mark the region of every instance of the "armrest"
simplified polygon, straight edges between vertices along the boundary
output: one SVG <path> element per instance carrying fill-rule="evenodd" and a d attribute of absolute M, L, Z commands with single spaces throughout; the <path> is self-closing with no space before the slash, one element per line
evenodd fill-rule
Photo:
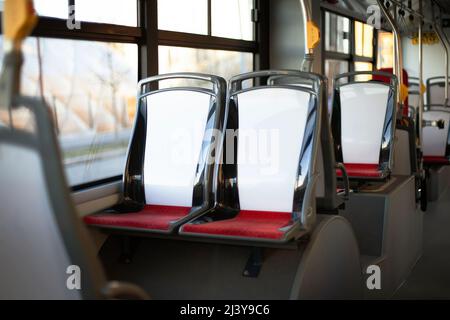
<path fill-rule="evenodd" d="M 342 172 L 342 177 L 344 185 L 345 194 L 344 199 L 347 200 L 349 199 L 350 190 L 349 183 L 349 179 L 348 174 L 345 167 L 343 163 L 336 163 L 334 167 Z"/>

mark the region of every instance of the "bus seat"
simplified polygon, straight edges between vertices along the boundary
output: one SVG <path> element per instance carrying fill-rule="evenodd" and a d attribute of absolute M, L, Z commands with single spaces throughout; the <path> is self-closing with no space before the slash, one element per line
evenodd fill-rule
<path fill-rule="evenodd" d="M 226 83 L 224 79 L 208 75 L 187 73 L 156 76 L 143 80 L 139 83 L 140 93 L 134 130 L 128 153 L 128 157 L 124 177 L 124 209 L 117 213 L 101 213 L 86 217 L 85 222 L 89 225 L 106 229 L 110 228 L 162 233 L 171 233 L 182 223 L 202 213 L 211 206 L 211 181 L 214 166 L 209 157 L 214 148 L 215 130 L 220 131 L 222 109 L 225 103 Z M 162 84 L 167 80 L 171 80 L 170 87 L 156 90 L 149 87 L 157 83 Z M 191 86 L 179 86 L 176 81 L 195 81 Z"/>
<path fill-rule="evenodd" d="M 123 286 L 116 282 L 107 283 L 105 276 L 88 233 L 72 202 L 66 182 L 56 136 L 48 113 L 49 107 L 39 98 L 15 97 L 17 107 L 8 110 L 0 106 L 0 113 L 10 111 L 12 116 L 16 111 L 30 119 L 30 125 L 25 129 L 16 128 L 12 122 L 0 126 L 0 173 L 2 184 L 0 191 L 1 212 L 0 217 L 0 259 L 2 265 L 0 275 L 0 299 L 40 299 L 68 299 L 72 300 L 85 299 L 119 298 L 116 294 L 123 294 L 129 297 L 140 298 L 146 297 L 145 293 L 132 285 Z M 72 274 L 77 280 L 76 269 L 82 272 L 78 277 L 79 283 L 69 281 Z"/>
<path fill-rule="evenodd" d="M 0 217 L 0 258 L 2 262 L 2 269 L 0 273 L 0 299 L 81 299 L 79 290 L 67 290 L 66 285 L 66 269 L 73 264 L 65 248 L 63 236 L 59 228 L 55 204 L 51 202 L 58 199 L 47 199 L 55 194 L 54 185 L 49 181 L 51 168 L 45 166 L 46 162 L 52 160 L 42 156 L 38 142 L 32 134 L 24 132 L 18 130 L 14 131 L 7 127 L 0 127 L 0 173 L 2 181 L 2 188 L 0 194 L 0 199 L 2 206 Z"/>
<path fill-rule="evenodd" d="M 285 235 L 285 231 L 282 229 L 292 226 L 292 213 L 288 212 L 278 212 L 256 211 L 242 210 L 233 218 L 206 223 L 190 223 L 182 227 L 182 234 L 200 234 L 219 235 L 224 237 L 268 239 L 275 240 L 281 240 Z"/>
<path fill-rule="evenodd" d="M 427 106 L 423 114 L 424 121 L 433 121 L 444 120 L 444 128 L 442 129 L 432 126 L 427 126 L 423 128 L 423 139 L 422 146 L 424 157 L 424 163 L 428 165 L 441 165 L 450 164 L 450 111 L 440 106 Z"/>
<path fill-rule="evenodd" d="M 270 242 L 286 242 L 300 235 L 300 230 L 308 229 L 314 223 L 310 221 L 315 215 L 315 202 L 317 178 L 315 174 L 319 141 L 318 125 L 321 114 L 320 94 L 323 88 L 323 81 L 320 76 L 294 71 L 262 71 L 234 77 L 230 83 L 226 115 L 226 132 L 223 141 L 222 157 L 227 161 L 217 166 L 216 179 L 216 206 L 205 214 L 181 226 L 180 231 L 181 235 Z M 314 80 L 314 89 L 287 84 L 261 85 L 243 89 L 242 82 L 252 79 L 279 75 L 287 75 Z M 267 159 L 274 160 L 272 168 L 267 168 Z M 231 140 L 229 132 L 238 132 Z M 262 154 L 268 157 L 264 159 L 258 158 Z"/>
<path fill-rule="evenodd" d="M 402 114 L 404 117 L 408 117 L 409 111 L 410 102 L 409 101 L 410 97 L 408 95 L 403 103 L 403 107 Z M 372 80 L 384 82 L 389 84 L 390 82 L 390 77 L 387 77 L 381 74 L 374 74 Z M 403 83 L 408 89 L 410 86 L 409 79 L 409 75 L 407 71 L 403 68 Z M 384 73 L 393 74 L 393 68 L 382 68 L 377 71 Z"/>
<path fill-rule="evenodd" d="M 180 220 L 188 216 L 191 210 L 192 209 L 189 207 L 165 206 L 151 205 L 145 205 L 141 211 L 135 212 L 116 214 L 99 214 L 85 217 L 85 222 L 89 225 L 95 225 L 103 227 L 109 226 L 114 227 L 120 227 L 130 229 L 155 230 L 166 231 L 170 230 L 172 222 Z"/>
<path fill-rule="evenodd" d="M 408 90 L 408 95 L 403 102 L 403 107 L 401 115 L 396 120 L 396 134 L 395 138 L 396 142 L 395 154 L 394 155 L 395 161 L 392 170 L 392 174 L 399 175 L 419 174 L 419 168 L 417 148 L 417 137 L 420 133 L 418 128 L 417 111 L 420 95 L 419 79 L 414 77 L 409 77 L 408 72 L 403 68 L 403 82 Z M 373 80 L 380 81 L 390 84 L 390 78 L 378 75 L 374 75 Z M 378 71 L 390 73 L 394 73 L 392 68 L 383 68 Z"/>
<path fill-rule="evenodd" d="M 426 101 L 427 105 L 443 105 L 445 101 L 445 77 L 441 76 L 437 76 L 439 77 L 432 77 L 427 79 L 426 86 Z M 449 87 L 449 94 L 450 92 L 450 85 Z"/>
<path fill-rule="evenodd" d="M 342 207 L 349 193 L 348 179 L 346 175 L 343 171 L 346 168 L 340 163 L 336 163 L 334 152 L 333 138 L 332 137 L 330 122 L 331 117 L 330 106 L 327 101 L 328 107 L 324 113 L 327 120 L 326 123 L 322 122 L 323 129 L 322 130 L 322 143 L 319 144 L 317 160 L 319 164 L 317 170 L 317 172 L 320 177 L 317 183 L 316 191 L 317 201 L 317 210 L 330 212 L 335 211 L 337 207 Z M 268 78 L 267 84 L 274 86 L 281 84 L 287 85 L 300 86 L 314 90 L 315 90 L 314 86 L 318 83 L 310 79 L 281 76 L 273 76 Z M 346 187 L 340 189 L 337 185 L 337 175 L 345 180 L 344 184 Z M 332 200 L 324 195 L 329 194 L 331 190 L 336 190 L 336 197 Z M 336 164 L 331 166 L 332 170 L 327 170 L 332 163 Z M 335 167 L 340 169 L 335 171 Z"/>
<path fill-rule="evenodd" d="M 335 76 L 332 118 L 332 129 L 335 142 L 336 161 L 344 163 L 350 179 L 384 180 L 390 175 L 391 165 L 391 155 L 393 151 L 393 144 L 394 130 L 393 121 L 395 117 L 396 78 L 391 74 L 379 72 L 355 72 Z M 346 78 L 355 78 L 359 75 L 368 75 L 379 76 L 390 78 L 390 84 L 378 81 L 356 81 L 340 84 L 339 80 Z M 337 175 L 342 176 L 338 170 Z"/>
<path fill-rule="evenodd" d="M 425 164 L 432 165 L 446 165 L 450 164 L 450 159 L 446 157 L 440 156 L 425 156 L 424 159 Z"/>

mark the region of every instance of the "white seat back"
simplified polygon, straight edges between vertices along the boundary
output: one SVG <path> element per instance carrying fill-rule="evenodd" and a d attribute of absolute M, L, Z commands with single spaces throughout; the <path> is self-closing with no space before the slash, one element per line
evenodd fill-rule
<path fill-rule="evenodd" d="M 423 113 L 424 120 L 429 121 L 436 121 L 441 119 L 445 121 L 444 129 L 440 129 L 436 127 L 423 127 L 423 140 L 422 145 L 424 156 L 446 156 L 446 151 L 449 132 L 450 112 L 434 110 L 430 110 Z"/>
<path fill-rule="evenodd" d="M 147 101 L 147 131 L 144 166 L 144 180 L 146 204 L 191 207 L 197 166 L 199 162 L 205 129 L 211 104 L 211 96 L 203 91 L 179 90 L 159 91 L 146 97 Z"/>
<path fill-rule="evenodd" d="M 20 145 L 4 143 L 0 138 L 0 173 L 2 184 L 0 191 L 0 201 L 2 209 L 0 215 L 0 260 L 2 265 L 0 275 L 0 299 L 80 299 L 80 292 L 76 290 L 69 290 L 66 286 L 67 276 L 66 269 L 72 264 L 67 254 L 61 234 L 54 216 L 53 209 L 49 201 L 48 190 L 43 173 L 41 159 L 35 150 Z"/>
<path fill-rule="evenodd" d="M 342 152 L 344 163 L 359 164 L 379 164 L 380 152 L 390 90 L 389 86 L 381 83 L 371 82 L 346 84 L 340 87 Z"/>
<path fill-rule="evenodd" d="M 95 250 L 87 231 L 74 207 L 65 178 L 56 137 L 48 112 L 48 106 L 39 99 L 16 96 L 16 102 L 23 107 L 0 111 L 14 113 L 30 115 L 30 123 L 24 131 L 10 122 L 7 127 L 0 127 L 0 173 L 2 184 L 0 188 L 0 260 L 2 265 L 0 269 L 0 299 L 62 299 L 99 298 L 106 283 L 103 271 L 97 259 Z M 77 281 L 81 287 L 76 286 Z"/>
<path fill-rule="evenodd" d="M 305 91 L 280 88 L 267 88 L 245 91 L 237 95 L 238 108 L 239 136 L 237 162 L 238 160 L 237 175 L 240 209 L 245 210 L 284 212 L 292 212 L 295 184 L 298 177 L 299 158 L 301 151 L 311 98 L 311 94 Z M 306 176 L 308 168 L 303 168 L 302 177 Z"/>

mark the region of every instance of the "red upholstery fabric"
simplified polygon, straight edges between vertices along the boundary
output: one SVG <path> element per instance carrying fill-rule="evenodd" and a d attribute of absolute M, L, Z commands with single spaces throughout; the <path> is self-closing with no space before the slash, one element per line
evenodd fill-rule
<path fill-rule="evenodd" d="M 89 225 L 129 228 L 153 230 L 160 230 L 165 231 L 169 230 L 170 222 L 178 220 L 188 215 L 191 209 L 190 207 L 163 206 L 157 205 L 146 205 L 141 212 L 130 213 L 102 214 L 88 216 L 84 218 L 85 223 Z"/>
<path fill-rule="evenodd" d="M 281 239 L 285 233 L 279 230 L 280 228 L 288 226 L 291 221 L 291 213 L 283 212 L 242 211 L 241 210 L 235 218 L 201 224 L 185 224 L 182 228 L 182 232 L 215 235 L 251 238 L 274 239 Z"/>
<path fill-rule="evenodd" d="M 348 176 L 351 177 L 356 177 L 381 178 L 383 174 L 383 173 L 379 168 L 378 164 L 345 164 L 345 167 L 347 171 Z M 342 173 L 340 170 L 336 170 L 336 173 L 338 177 L 342 177 Z"/>
<path fill-rule="evenodd" d="M 424 162 L 428 164 L 450 164 L 450 160 L 445 157 L 441 156 L 424 156 Z"/>
<path fill-rule="evenodd" d="M 374 74 L 373 79 L 374 80 L 389 83 L 390 79 L 386 77 L 375 75 Z M 407 117 L 408 115 L 409 100 L 407 96 L 404 104 L 403 115 L 403 116 Z M 408 75 L 407 71 L 403 69 L 403 79 L 404 83 L 408 88 L 409 84 Z M 383 68 L 378 70 L 379 71 L 388 73 L 393 74 L 393 68 Z"/>

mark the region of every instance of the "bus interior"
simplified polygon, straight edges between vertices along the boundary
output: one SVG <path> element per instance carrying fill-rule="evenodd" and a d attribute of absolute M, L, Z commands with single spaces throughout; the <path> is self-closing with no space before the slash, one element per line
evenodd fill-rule
<path fill-rule="evenodd" d="M 0 300 L 9 300 L 387 300 L 450 299 L 450 159 L 450 101 L 449 97 L 450 1 L 439 0 L 0 0 Z"/>

